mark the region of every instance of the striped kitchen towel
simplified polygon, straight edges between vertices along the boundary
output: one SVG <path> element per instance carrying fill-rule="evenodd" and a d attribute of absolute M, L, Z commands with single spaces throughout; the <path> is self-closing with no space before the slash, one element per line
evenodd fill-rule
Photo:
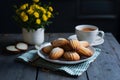
<path fill-rule="evenodd" d="M 38 56 L 37 51 L 38 50 L 32 50 L 28 51 L 21 55 L 16 58 L 17 61 L 20 61 L 28 63 L 31 65 L 33 65 L 37 67 L 42 67 L 55 71 L 61 71 L 65 72 L 70 75 L 73 76 L 79 76 L 84 72 L 85 72 L 90 65 L 91 61 L 92 62 L 97 58 L 101 51 L 102 50 L 98 48 L 94 48 L 95 50 L 95 52 L 93 56 L 88 59 L 88 60 L 81 63 L 73 64 L 60 64 L 52 63 L 43 59 Z"/>

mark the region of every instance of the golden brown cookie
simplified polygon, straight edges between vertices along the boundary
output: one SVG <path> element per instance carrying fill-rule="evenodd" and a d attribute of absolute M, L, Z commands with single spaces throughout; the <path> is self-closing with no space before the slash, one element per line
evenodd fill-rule
<path fill-rule="evenodd" d="M 68 44 L 65 45 L 61 47 L 66 51 L 71 51 L 72 49 L 70 45 Z"/>
<path fill-rule="evenodd" d="M 50 53 L 49 58 L 52 59 L 57 59 L 61 57 L 63 55 L 64 51 L 62 48 L 58 47 L 55 48 L 54 47 Z"/>
<path fill-rule="evenodd" d="M 89 42 L 85 41 L 79 41 L 81 46 L 85 47 L 89 47 L 90 46 Z"/>
<path fill-rule="evenodd" d="M 53 48 L 53 46 L 52 45 L 49 45 L 44 47 L 43 46 L 42 50 L 44 53 L 49 54 Z"/>
<path fill-rule="evenodd" d="M 63 55 L 63 56 L 66 60 L 75 61 L 80 60 L 80 57 L 78 53 L 69 51 L 70 52 L 65 52 Z"/>
<path fill-rule="evenodd" d="M 58 38 L 57 40 L 53 40 L 51 43 L 53 47 L 61 47 L 69 43 L 69 41 L 67 39 L 63 38 Z"/>
<path fill-rule="evenodd" d="M 76 52 L 83 56 L 89 57 L 93 55 L 93 52 L 88 48 L 86 48 L 82 46 L 78 48 L 77 47 Z"/>
<path fill-rule="evenodd" d="M 72 49 L 74 50 L 80 47 L 80 42 L 77 40 L 69 40 L 69 44 Z"/>

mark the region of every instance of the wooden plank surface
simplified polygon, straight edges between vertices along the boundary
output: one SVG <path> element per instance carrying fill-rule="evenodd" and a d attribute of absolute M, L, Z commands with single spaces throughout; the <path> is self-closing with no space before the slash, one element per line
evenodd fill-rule
<path fill-rule="evenodd" d="M 87 72 L 89 79 L 90 80 L 120 80 L 120 75 L 119 77 L 120 71 L 119 61 L 120 61 L 116 55 L 116 51 L 117 53 L 119 48 L 120 50 L 120 47 L 118 43 L 117 44 L 115 40 L 112 39 L 114 39 L 113 35 L 109 34 L 106 34 L 104 40 L 105 38 L 105 40 L 104 44 L 103 44 L 97 47 L 100 48 L 101 48 L 102 52 L 101 53 L 98 57 L 95 62 L 91 64 L 91 65 L 87 71 Z M 117 47 L 115 46 L 117 46 L 118 49 L 113 49 Z M 116 43 L 116 45 L 113 45 L 114 44 Z"/>
<path fill-rule="evenodd" d="M 110 37 L 114 35 L 110 34 L 107 34 L 107 40 L 110 45 L 111 48 L 113 49 L 114 53 L 119 60 L 120 62 L 120 45 L 117 44 L 119 44 L 117 40 L 113 37 Z"/>
<path fill-rule="evenodd" d="M 19 63 L 16 62 L 15 59 L 19 54 L 18 55 L 16 54 L 17 55 L 13 54 L 14 55 L 10 54 L 6 54 L 3 50 L 2 52 L 0 48 L 0 80 L 35 80 L 36 78 L 37 69 L 35 67 L 31 67 L 31 66 Z M 0 35 L 1 39 L 0 37 L 0 46 L 1 48 L 5 48 L 5 46 L 11 44 L 12 42 L 12 44 L 16 42 L 17 41 L 22 41 L 22 39 L 21 35 L 16 34 L 12 34 L 10 35 Z"/>
<path fill-rule="evenodd" d="M 120 46 L 118 42 L 116 40 L 111 33 L 106 33 L 105 36 L 105 40 L 104 44 L 95 47 L 100 48 L 102 49 L 101 53 L 98 57 L 90 66 L 87 71 L 82 74 L 81 76 L 77 77 L 72 77 L 61 72 L 56 72 L 41 68 L 39 68 L 24 64 L 16 62 L 15 63 L 15 58 L 21 54 L 13 55 L 9 55 L 3 52 L 2 50 L 6 45 L 13 44 L 18 41 L 22 41 L 22 36 L 19 34 L 0 34 L 0 53 L 0 80 L 49 80 L 47 79 L 52 80 L 120 80 L 120 75 L 119 77 L 120 71 Z M 61 37 L 66 38 L 75 33 L 52 33 L 48 33 L 46 34 L 45 35 L 45 42 L 49 42 L 57 38 Z M 34 46 L 30 47 L 33 48 Z"/>

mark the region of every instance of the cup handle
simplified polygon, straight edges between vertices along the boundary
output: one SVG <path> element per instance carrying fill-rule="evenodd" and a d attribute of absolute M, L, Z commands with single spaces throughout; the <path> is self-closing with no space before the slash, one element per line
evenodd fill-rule
<path fill-rule="evenodd" d="M 98 34 L 103 40 L 104 37 L 104 33 L 105 35 L 104 31 L 99 31 Z"/>

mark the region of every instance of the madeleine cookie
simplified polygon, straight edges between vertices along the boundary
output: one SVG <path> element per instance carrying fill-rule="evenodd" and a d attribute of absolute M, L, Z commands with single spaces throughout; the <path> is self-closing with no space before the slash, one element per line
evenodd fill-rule
<path fill-rule="evenodd" d="M 88 48 L 86 48 L 82 46 L 78 48 L 77 47 L 76 52 L 83 56 L 89 57 L 93 55 L 93 52 Z"/>
<path fill-rule="evenodd" d="M 63 55 L 63 57 L 67 60 L 71 61 L 75 61 L 80 60 L 80 58 L 79 54 L 75 52 L 72 52 L 68 51 L 70 52 L 65 52 Z"/>
<path fill-rule="evenodd" d="M 50 53 L 49 58 L 52 59 L 57 59 L 61 57 L 63 55 L 64 51 L 62 48 L 58 47 L 55 48 L 54 47 Z"/>
<path fill-rule="evenodd" d="M 85 41 L 79 41 L 81 46 L 85 47 L 89 47 L 90 46 L 89 42 Z"/>
<path fill-rule="evenodd" d="M 42 50 L 44 53 L 49 54 L 53 48 L 53 46 L 52 45 L 49 45 L 44 47 L 43 46 Z"/>
<path fill-rule="evenodd" d="M 55 47 L 61 47 L 69 43 L 69 41 L 67 39 L 63 38 L 58 38 L 58 39 L 51 42 L 52 46 Z"/>
<path fill-rule="evenodd" d="M 70 40 L 69 43 L 70 47 L 75 50 L 76 49 L 80 47 L 80 42 L 77 40 Z"/>
<path fill-rule="evenodd" d="M 72 49 L 69 44 L 67 44 L 61 47 L 66 51 L 71 51 Z"/>

